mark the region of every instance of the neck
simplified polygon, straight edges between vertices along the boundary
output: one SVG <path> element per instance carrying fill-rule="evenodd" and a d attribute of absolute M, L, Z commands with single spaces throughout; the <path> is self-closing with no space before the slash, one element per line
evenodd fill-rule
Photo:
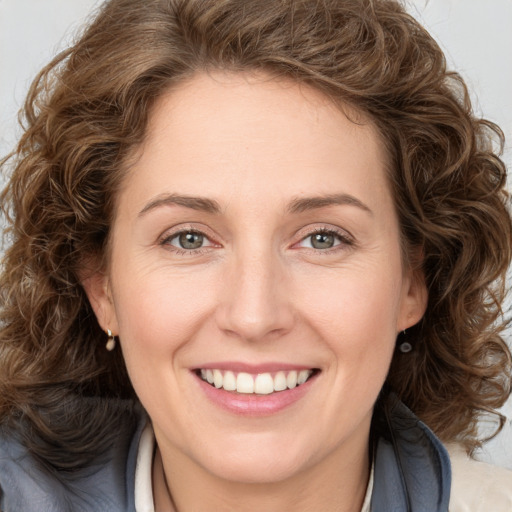
<path fill-rule="evenodd" d="M 187 512 L 194 510 L 209 512 L 221 510 L 228 512 L 253 512 L 259 510 L 270 512 L 282 512 L 282 510 L 294 510 L 294 512 L 308 512 L 320 510 L 324 512 L 360 512 L 367 489 L 370 469 L 368 447 L 361 454 L 340 459 L 340 454 L 334 452 L 330 458 L 312 467 L 283 481 L 270 483 L 248 483 L 228 481 L 216 476 L 197 465 L 186 456 L 177 452 L 173 453 L 171 458 L 163 456 L 157 447 L 153 467 L 153 489 L 156 512 Z"/>

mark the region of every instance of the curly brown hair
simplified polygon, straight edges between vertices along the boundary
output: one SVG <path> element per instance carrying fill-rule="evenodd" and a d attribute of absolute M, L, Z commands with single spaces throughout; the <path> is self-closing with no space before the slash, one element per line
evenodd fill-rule
<path fill-rule="evenodd" d="M 12 175 L 0 198 L 7 223 L 8 248 L 5 253 L 0 283 L 0 420 L 21 432 L 32 452 L 58 468 L 72 468 L 86 463 L 111 437 L 116 420 L 108 406 L 112 398 L 137 403 L 120 352 L 109 354 L 104 349 L 105 335 L 100 330 L 81 284 L 87 264 L 108 265 L 109 232 L 127 155 L 142 142 L 151 107 L 164 92 L 196 73 L 210 69 L 261 70 L 311 86 L 334 100 L 367 114 L 378 128 L 391 158 L 390 179 L 400 223 L 406 264 L 422 265 L 429 293 L 428 309 L 422 321 L 405 334 L 415 350 L 406 355 L 396 351 L 386 384 L 445 441 L 462 440 L 470 450 L 479 444 L 475 427 L 480 416 L 501 406 L 511 392 L 511 354 L 502 337 L 506 271 L 511 257 L 512 228 L 504 185 L 507 171 L 499 156 L 504 137 L 498 127 L 473 115 L 465 84 L 457 74 L 447 71 L 443 53 L 429 34 L 394 0 L 111 0 L 104 4 L 76 44 L 56 57 L 37 77 L 30 90 L 23 110 L 25 131 L 15 151 L 3 161 L 3 169 L 12 168 Z"/>

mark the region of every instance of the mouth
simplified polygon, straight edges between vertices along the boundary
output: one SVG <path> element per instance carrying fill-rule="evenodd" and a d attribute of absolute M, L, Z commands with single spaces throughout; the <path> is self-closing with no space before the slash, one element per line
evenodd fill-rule
<path fill-rule="evenodd" d="M 253 374 L 245 372 L 235 372 L 212 368 L 202 368 L 195 370 L 196 375 L 205 382 L 216 388 L 235 393 L 248 395 L 252 394 L 257 395 L 269 395 L 293 389 L 304 384 L 321 371 L 315 368 L 298 370 L 272 372 Z"/>

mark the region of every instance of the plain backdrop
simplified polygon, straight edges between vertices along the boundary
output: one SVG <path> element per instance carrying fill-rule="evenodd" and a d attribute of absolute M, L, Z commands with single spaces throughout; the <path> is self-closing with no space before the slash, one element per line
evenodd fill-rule
<path fill-rule="evenodd" d="M 462 74 L 470 88 L 476 112 L 497 123 L 502 127 L 508 140 L 503 157 L 511 169 L 512 162 L 512 0 L 411 0 L 407 4 L 410 12 L 426 26 L 445 51 L 450 67 Z M 72 42 L 74 35 L 101 0 L 0 0 L 0 155 L 6 154 L 13 146 L 20 132 L 16 122 L 17 114 L 32 79 L 42 66 L 50 60 L 52 56 Z M 479 453 L 477 457 L 512 469 L 512 399 L 502 410 L 508 417 L 506 428 Z"/>

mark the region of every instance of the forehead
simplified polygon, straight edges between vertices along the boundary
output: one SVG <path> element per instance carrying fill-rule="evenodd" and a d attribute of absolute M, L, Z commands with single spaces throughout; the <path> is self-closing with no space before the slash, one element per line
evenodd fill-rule
<path fill-rule="evenodd" d="M 202 195 L 221 196 L 230 190 L 235 194 L 263 191 L 270 197 L 276 191 L 291 194 L 332 193 L 332 186 L 345 186 L 359 193 L 374 188 L 378 191 L 386 184 L 387 154 L 378 132 L 365 115 L 347 106 L 341 108 L 326 96 L 318 91 L 290 80 L 278 79 L 263 74 L 217 73 L 199 74 L 169 91 L 157 101 L 150 115 L 145 140 L 137 152 L 127 182 L 134 183 L 138 195 L 158 193 L 158 187 L 167 186 L 176 190 L 162 192 L 176 192 L 184 194 L 197 194 L 198 188 L 202 188 Z"/>

